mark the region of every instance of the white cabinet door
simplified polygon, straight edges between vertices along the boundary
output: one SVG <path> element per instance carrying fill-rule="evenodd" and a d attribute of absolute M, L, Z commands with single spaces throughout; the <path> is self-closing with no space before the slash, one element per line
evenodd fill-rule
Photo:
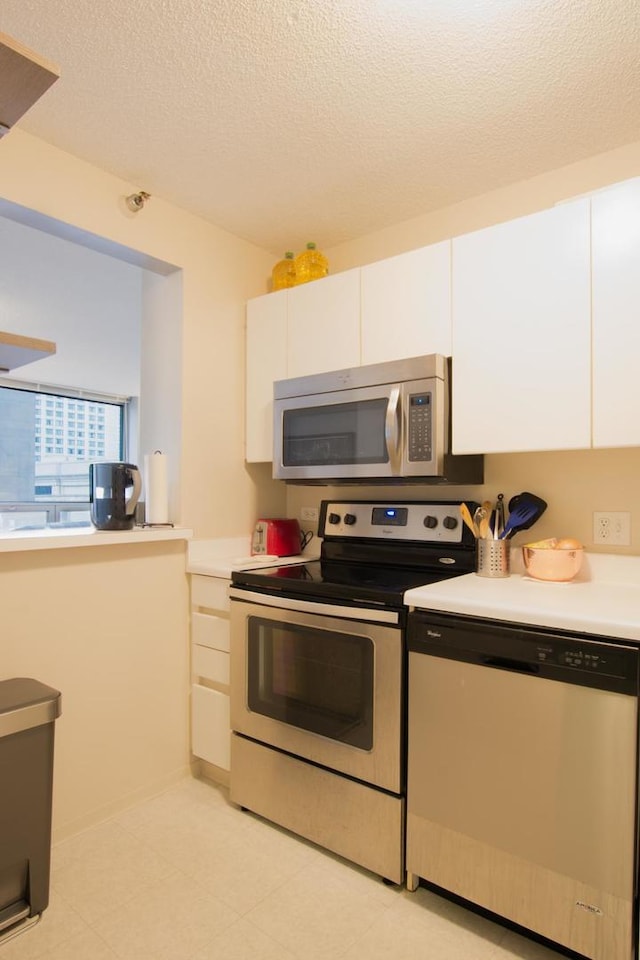
<path fill-rule="evenodd" d="M 191 615 L 191 635 L 192 643 L 227 653 L 230 651 L 230 622 L 229 617 L 221 617 L 193 611 Z"/>
<path fill-rule="evenodd" d="M 352 367 L 360 366 L 360 268 L 294 287 L 288 291 L 288 324 L 287 377 L 295 377 Z"/>
<path fill-rule="evenodd" d="M 361 273 L 361 361 L 363 365 L 434 353 L 451 356 L 451 241 L 447 240 L 363 267 Z"/>
<path fill-rule="evenodd" d="M 453 317 L 453 452 L 459 454 L 585 448 L 591 444 L 590 321 L 590 201 L 580 200 L 454 239 L 452 249 Z"/>
<path fill-rule="evenodd" d="M 640 377 L 639 372 L 640 350 L 640 179 L 635 179 L 592 196 L 593 314 L 593 446 L 608 447 L 640 444 Z"/>
<path fill-rule="evenodd" d="M 282 290 L 251 300 L 247 303 L 246 354 L 246 442 L 245 457 L 248 462 L 267 462 L 272 460 L 272 401 L 274 380 L 283 379 L 287 376 L 287 290 Z"/>
<path fill-rule="evenodd" d="M 191 692 L 192 698 L 192 754 L 224 770 L 230 770 L 230 719 L 229 696 L 218 691 L 196 684 L 192 684 Z"/>
<path fill-rule="evenodd" d="M 230 601 L 228 593 L 231 579 L 201 575 L 191 575 L 191 600 L 192 606 L 205 608 L 227 612 L 230 610 Z"/>
<path fill-rule="evenodd" d="M 196 683 L 200 679 L 204 679 L 228 688 L 230 681 L 230 657 L 229 653 L 219 651 L 206 646 L 192 643 L 192 678 Z"/>

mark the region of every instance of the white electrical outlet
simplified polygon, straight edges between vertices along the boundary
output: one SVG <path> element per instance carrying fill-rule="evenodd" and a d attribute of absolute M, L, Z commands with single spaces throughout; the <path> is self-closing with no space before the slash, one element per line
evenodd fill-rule
<path fill-rule="evenodd" d="M 301 521 L 306 522 L 318 522 L 318 509 L 315 507 L 301 507 L 300 513 L 300 517 Z"/>
<path fill-rule="evenodd" d="M 631 544 L 631 512 L 593 512 L 593 543 L 598 544 L 606 544 L 614 546 L 627 546 Z"/>

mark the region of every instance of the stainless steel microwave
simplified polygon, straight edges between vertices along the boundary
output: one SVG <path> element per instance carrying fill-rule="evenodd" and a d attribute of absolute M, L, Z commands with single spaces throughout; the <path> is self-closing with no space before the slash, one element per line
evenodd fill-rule
<path fill-rule="evenodd" d="M 331 483 L 336 482 L 393 482 L 398 480 L 433 483 L 483 483 L 483 457 L 476 455 L 454 456 L 450 453 L 451 434 L 450 415 L 450 360 L 438 354 L 279 381 L 274 383 L 274 444 L 273 477 L 287 481 Z"/>

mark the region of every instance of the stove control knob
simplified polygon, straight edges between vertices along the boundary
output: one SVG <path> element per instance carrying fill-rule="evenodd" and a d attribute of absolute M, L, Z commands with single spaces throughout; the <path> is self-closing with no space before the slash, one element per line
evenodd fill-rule
<path fill-rule="evenodd" d="M 424 518 L 423 524 L 426 528 L 431 529 L 435 528 L 437 526 L 438 522 L 437 518 L 433 516 L 429 515 Z"/>
<path fill-rule="evenodd" d="M 344 523 L 349 526 L 356 524 L 356 515 L 348 513 L 344 517 Z"/>
<path fill-rule="evenodd" d="M 334 513 L 329 513 L 328 518 L 328 520 L 329 524 L 333 524 L 334 525 L 339 523 L 340 521 L 340 517 L 338 514 Z"/>
<path fill-rule="evenodd" d="M 458 525 L 458 521 L 456 517 L 450 516 L 446 516 L 443 521 L 444 527 L 449 530 L 454 530 Z"/>

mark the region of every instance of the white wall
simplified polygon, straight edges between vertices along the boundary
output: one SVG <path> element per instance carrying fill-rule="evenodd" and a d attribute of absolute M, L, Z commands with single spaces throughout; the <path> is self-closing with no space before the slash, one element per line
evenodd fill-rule
<path fill-rule="evenodd" d="M 0 217 L 0 327 L 3 331 L 56 341 L 57 353 L 52 357 L 18 368 L 10 374 L 11 379 L 88 389 L 125 396 L 138 396 L 140 385 L 140 340 L 143 272 L 140 268 L 24 225 Z"/>
<path fill-rule="evenodd" d="M 139 464 L 144 476 L 144 456 L 158 450 L 168 455 L 169 497 L 169 518 L 176 520 L 181 514 L 181 461 L 183 408 L 182 401 L 182 313 L 183 279 L 182 271 L 176 271 L 167 277 L 144 271 L 143 284 L 141 383 L 139 415 Z"/>

